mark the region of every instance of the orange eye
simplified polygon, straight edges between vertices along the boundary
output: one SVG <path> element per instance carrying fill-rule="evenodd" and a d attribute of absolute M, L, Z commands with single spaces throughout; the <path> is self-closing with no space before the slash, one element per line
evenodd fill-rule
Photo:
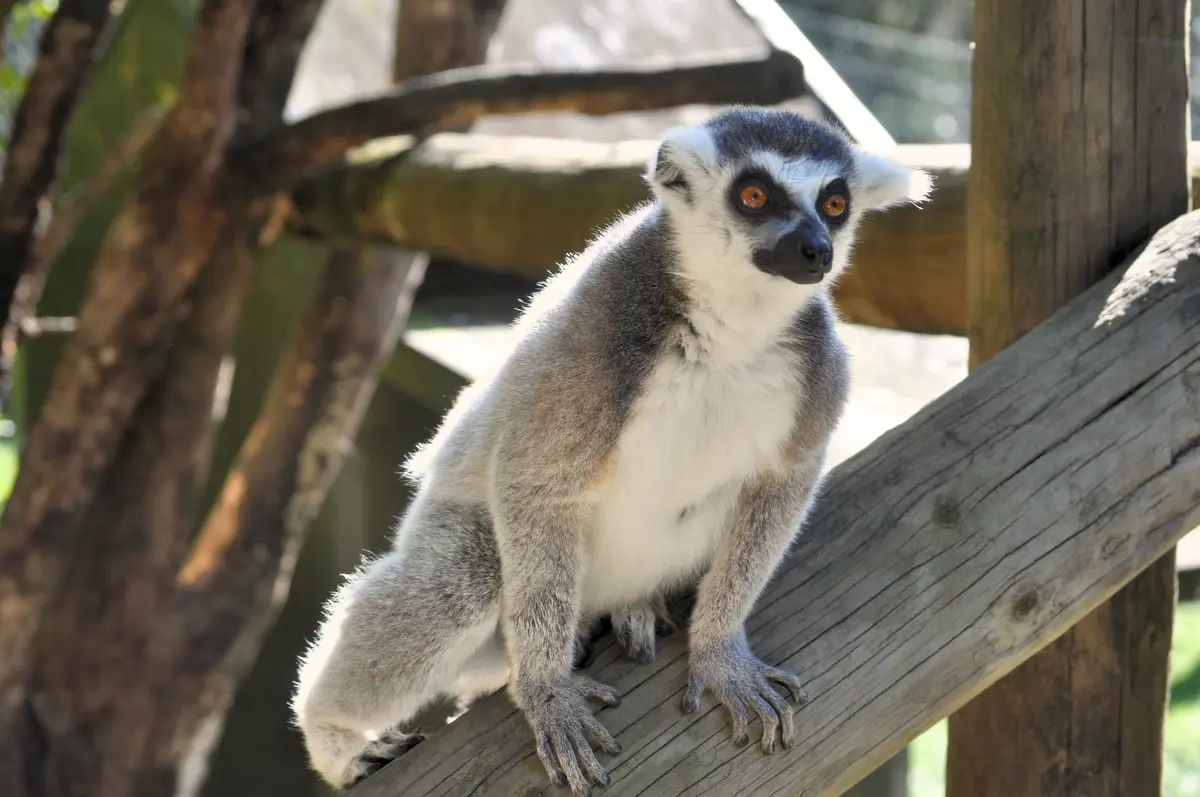
<path fill-rule="evenodd" d="M 740 192 L 740 200 L 745 207 L 757 210 L 765 206 L 768 200 L 767 192 L 760 185 L 746 185 Z"/>
<path fill-rule="evenodd" d="M 840 194 L 833 194 L 824 201 L 823 207 L 825 214 L 831 217 L 838 217 L 845 213 L 847 206 L 846 198 Z"/>

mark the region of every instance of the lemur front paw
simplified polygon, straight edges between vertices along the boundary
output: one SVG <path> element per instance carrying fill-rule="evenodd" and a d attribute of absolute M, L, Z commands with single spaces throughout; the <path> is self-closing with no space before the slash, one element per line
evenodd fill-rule
<path fill-rule="evenodd" d="M 513 695 L 533 731 L 537 753 L 553 783 L 560 787 L 569 785 L 575 797 L 588 797 L 591 793 L 590 783 L 605 787 L 612 781 L 606 770 L 599 762 L 588 740 L 589 735 L 605 753 L 616 756 L 622 748 L 595 716 L 587 702 L 588 698 L 597 699 L 609 706 L 617 706 L 621 700 L 613 688 L 582 675 L 572 674 L 566 678 L 556 679 L 550 683 L 516 684 Z"/>
<path fill-rule="evenodd" d="M 381 733 L 378 738 L 370 742 L 352 764 L 347 778 L 348 782 L 346 788 L 355 785 L 370 776 L 426 739 L 426 735 L 416 732 L 407 734 L 393 729 Z"/>
<path fill-rule="evenodd" d="M 720 703 L 728 709 L 732 717 L 734 742 L 741 747 L 749 743 L 748 725 L 752 719 L 751 711 L 763 721 L 762 749 L 769 754 L 775 752 L 777 731 L 782 730 L 781 737 L 784 748 L 790 748 L 794 742 L 793 709 L 773 684 L 785 686 L 799 706 L 809 701 L 798 677 L 790 672 L 766 665 L 750 651 L 743 634 L 739 634 L 734 640 L 691 651 L 689 682 L 682 703 L 683 712 L 690 713 L 698 710 L 704 690 L 711 691 Z"/>
<path fill-rule="evenodd" d="M 675 632 L 676 627 L 664 608 L 653 604 L 643 604 L 618 610 L 612 613 L 612 624 L 617 641 L 633 660 L 643 663 L 648 663 L 654 660 L 656 651 L 656 637 L 665 637 Z"/>

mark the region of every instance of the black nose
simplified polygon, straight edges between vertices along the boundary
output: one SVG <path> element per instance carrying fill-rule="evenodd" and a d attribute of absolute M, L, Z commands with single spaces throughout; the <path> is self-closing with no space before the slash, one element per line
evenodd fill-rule
<path fill-rule="evenodd" d="M 832 241 L 823 226 L 804 220 L 778 240 L 775 246 L 766 257 L 755 257 L 756 263 L 765 270 L 799 284 L 816 284 L 831 270 L 833 253 Z"/>
<path fill-rule="evenodd" d="M 815 237 L 811 236 L 802 237 L 799 243 L 802 257 L 811 263 L 820 266 L 822 273 L 828 273 L 832 259 L 832 250 L 831 243 L 827 236 Z"/>

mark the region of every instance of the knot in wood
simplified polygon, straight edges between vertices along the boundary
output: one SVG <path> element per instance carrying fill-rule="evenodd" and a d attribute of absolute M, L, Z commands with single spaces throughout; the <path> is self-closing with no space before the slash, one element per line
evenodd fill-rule
<path fill-rule="evenodd" d="M 958 503 L 951 498 L 946 496 L 936 498 L 933 513 L 934 522 L 939 526 L 951 528 L 958 526 L 961 521 L 961 512 Z"/>
<path fill-rule="evenodd" d="M 1039 597 L 1036 590 L 1030 590 L 1020 595 L 1014 602 L 1012 606 L 1012 615 L 1015 620 L 1022 621 L 1026 619 L 1036 610 L 1039 605 Z"/>

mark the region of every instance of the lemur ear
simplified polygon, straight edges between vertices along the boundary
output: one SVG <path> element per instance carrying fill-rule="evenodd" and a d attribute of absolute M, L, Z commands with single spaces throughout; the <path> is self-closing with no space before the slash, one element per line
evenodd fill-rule
<path fill-rule="evenodd" d="M 928 172 L 896 163 L 881 155 L 856 148 L 854 153 L 856 174 L 855 199 L 871 209 L 882 209 L 906 202 L 918 203 L 927 200 L 933 188 L 933 178 Z"/>
<path fill-rule="evenodd" d="M 715 147 L 711 137 L 703 127 L 674 127 L 665 133 L 658 148 L 649 163 L 645 178 L 658 195 L 671 194 L 681 196 L 690 202 L 692 189 L 688 181 L 688 173 L 706 172 L 715 155 Z"/>

